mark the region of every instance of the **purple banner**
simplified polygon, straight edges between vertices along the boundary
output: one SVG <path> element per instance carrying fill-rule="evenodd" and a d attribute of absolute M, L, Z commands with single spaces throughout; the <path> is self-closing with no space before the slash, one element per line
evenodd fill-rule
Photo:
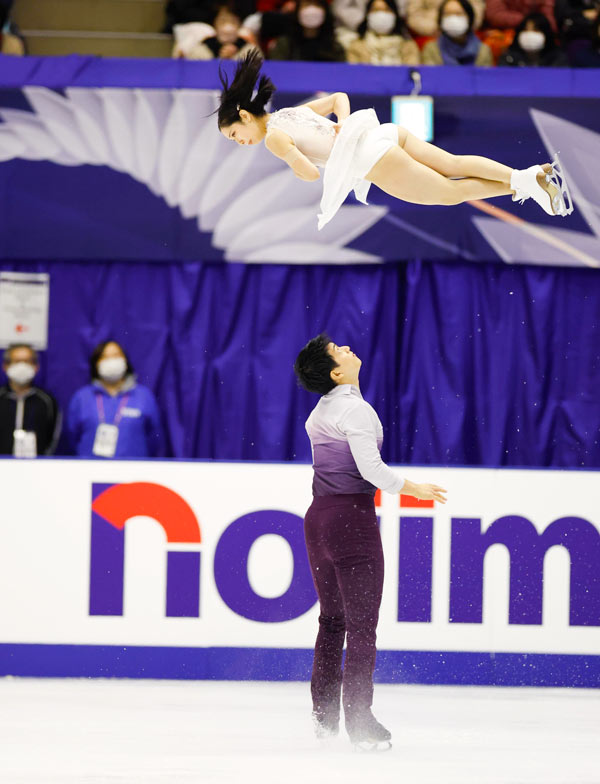
<path fill-rule="evenodd" d="M 220 136 L 212 113 L 216 107 L 216 91 L 166 88 L 154 89 L 25 86 L 0 90 L 0 189 L 4 219 L 0 258 L 8 260 L 40 260 L 237 261 L 251 263 L 371 263 L 422 260 L 515 263 L 598 267 L 600 254 L 600 167 L 600 99 L 515 96 L 441 96 L 435 98 L 435 143 L 453 153 L 485 155 L 517 168 L 547 162 L 559 150 L 574 200 L 576 210 L 568 219 L 548 217 L 532 200 L 521 206 L 507 197 L 449 207 L 413 205 L 394 199 L 372 186 L 367 208 L 350 198 L 323 231 L 316 231 L 322 182 L 307 183 L 294 178 L 286 165 L 263 148 L 241 148 Z M 352 110 L 374 107 L 382 123 L 390 120 L 390 96 L 352 94 Z M 276 93 L 274 108 L 306 102 L 314 93 L 292 91 Z"/>

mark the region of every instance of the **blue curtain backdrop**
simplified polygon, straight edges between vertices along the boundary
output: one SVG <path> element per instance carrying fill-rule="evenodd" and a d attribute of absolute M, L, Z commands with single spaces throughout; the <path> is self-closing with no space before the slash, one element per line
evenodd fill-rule
<path fill-rule="evenodd" d="M 177 457 L 308 461 L 311 455 L 303 424 L 316 398 L 297 388 L 291 366 L 298 350 L 311 336 L 326 328 L 339 344 L 348 343 L 364 361 L 360 379 L 363 394 L 377 408 L 385 428 L 384 458 L 399 463 L 599 467 L 600 463 L 600 288 L 596 270 L 412 262 L 405 264 L 347 268 L 197 264 L 89 263 L 3 263 L 2 269 L 50 272 L 51 280 L 49 349 L 42 358 L 41 384 L 54 393 L 64 409 L 76 388 L 87 382 L 87 360 L 94 344 L 112 335 L 130 351 L 140 381 L 156 391 L 167 430 L 166 453 Z"/>

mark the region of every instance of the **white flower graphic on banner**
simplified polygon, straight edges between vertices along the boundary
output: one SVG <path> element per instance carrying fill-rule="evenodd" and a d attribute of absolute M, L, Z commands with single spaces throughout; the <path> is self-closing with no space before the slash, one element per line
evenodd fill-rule
<path fill-rule="evenodd" d="M 593 233 L 590 234 L 561 227 L 563 223 L 553 226 L 531 224 L 505 211 L 494 208 L 484 210 L 496 216 L 491 218 L 474 217 L 473 222 L 502 259 L 508 263 L 523 263 L 548 265 L 600 267 L 600 140 L 600 134 L 551 114 L 534 109 L 529 109 L 532 119 L 548 153 L 548 160 L 552 160 L 555 152 L 559 152 L 562 168 L 566 176 L 574 203 Z"/>
<path fill-rule="evenodd" d="M 23 91 L 33 111 L 0 108 L 0 162 L 13 159 L 44 160 L 67 166 L 104 165 L 142 182 L 171 207 L 178 207 L 184 219 L 197 218 L 199 231 L 212 233 L 213 245 L 223 250 L 226 260 L 253 263 L 379 263 L 380 257 L 345 247 L 388 213 L 386 207 L 345 205 L 323 231 L 317 232 L 317 216 L 322 182 L 308 183 L 297 181 L 284 164 L 261 147 L 249 150 L 230 143 L 219 132 L 213 115 L 219 93 L 204 90 L 116 89 L 67 88 L 64 95 L 42 87 L 26 87 Z"/>

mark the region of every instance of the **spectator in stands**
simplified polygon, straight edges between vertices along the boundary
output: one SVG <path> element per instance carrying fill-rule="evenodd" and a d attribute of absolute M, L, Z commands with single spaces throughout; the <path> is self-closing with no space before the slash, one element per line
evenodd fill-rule
<path fill-rule="evenodd" d="M 29 344 L 16 344 L 11 346 L 4 352 L 3 369 L 8 378 L 8 384 L 0 387 L 0 454 L 28 457 L 53 454 L 57 445 L 61 428 L 61 415 L 55 399 L 48 393 L 32 384 L 33 380 L 39 369 L 38 354 Z"/>
<path fill-rule="evenodd" d="M 241 19 L 236 12 L 234 3 L 226 1 L 215 4 L 210 22 L 210 27 L 204 24 L 200 25 L 196 23 L 175 27 L 176 43 L 174 48 L 173 57 L 200 60 L 207 60 L 215 58 L 224 59 L 236 59 L 245 55 L 253 45 L 254 39 L 248 41 L 248 36 L 241 28 Z"/>
<path fill-rule="evenodd" d="M 572 62 L 579 48 L 588 49 L 593 36 L 595 21 L 600 10 L 600 0 L 556 0 L 555 9 L 555 16 L 561 42 Z"/>
<path fill-rule="evenodd" d="M 525 17 L 535 12 L 544 14 L 548 20 L 553 30 L 557 29 L 554 14 L 554 0 L 487 0 L 486 18 L 488 27 L 502 29 L 515 29 L 520 25 Z"/>
<path fill-rule="evenodd" d="M 565 52 L 557 45 L 554 32 L 547 17 L 541 13 L 531 13 L 523 19 L 516 29 L 513 42 L 500 57 L 498 66 L 523 66 L 564 67 L 569 65 Z"/>
<path fill-rule="evenodd" d="M 436 36 L 439 32 L 439 24 L 440 10 L 443 0 L 408 0 L 406 15 L 406 22 L 412 33 L 418 36 Z M 474 21 L 472 25 L 472 29 L 479 29 L 483 21 L 485 13 L 485 0 L 472 0 L 472 6 L 474 14 Z"/>
<path fill-rule="evenodd" d="M 444 0 L 439 9 L 438 24 L 441 31 L 437 39 L 427 42 L 422 51 L 422 63 L 429 65 L 466 65 L 493 66 L 493 57 L 490 48 L 477 37 L 473 31 L 474 17 L 474 10 L 469 0 Z"/>
<path fill-rule="evenodd" d="M 291 11 L 279 12 L 281 11 L 258 11 L 245 18 L 243 22 L 243 29 L 252 35 L 254 39 L 260 46 L 264 53 L 267 53 L 275 42 L 280 36 L 288 35 L 293 28 L 294 12 L 295 5 Z"/>
<path fill-rule="evenodd" d="M 298 0 L 290 33 L 278 38 L 269 53 L 269 58 L 275 60 L 308 61 L 345 61 L 344 49 L 335 38 L 333 16 L 330 10 L 327 0 Z"/>
<path fill-rule="evenodd" d="M 168 0 L 165 11 L 166 17 L 164 32 L 173 33 L 173 27 L 177 25 L 200 22 L 210 24 L 215 15 L 214 0 Z M 255 4 L 254 0 L 236 0 L 235 5 L 235 11 L 240 18 L 244 18 L 255 11 Z"/>
<path fill-rule="evenodd" d="M 588 40 L 577 42 L 581 45 L 571 52 L 571 65 L 578 67 L 583 67 L 600 68 L 600 12 L 598 12 L 592 32 Z"/>
<path fill-rule="evenodd" d="M 25 48 L 24 41 L 15 25 L 10 20 L 9 15 L 13 0 L 0 0 L 0 54 L 22 56 L 26 53 Z"/>
<path fill-rule="evenodd" d="M 335 21 L 336 27 L 342 27 L 350 31 L 357 32 L 358 28 L 365 18 L 368 0 L 332 0 L 331 6 Z"/>
<path fill-rule="evenodd" d="M 112 339 L 99 344 L 92 353 L 90 360 L 91 383 L 79 389 L 74 395 L 70 403 L 67 416 L 67 432 L 76 454 L 82 457 L 145 457 L 161 455 L 162 439 L 159 410 L 153 394 L 147 387 L 137 384 L 132 365 L 126 353 L 119 343 Z"/>
<path fill-rule="evenodd" d="M 420 54 L 417 45 L 410 35 L 399 13 L 394 0 L 369 0 L 364 18 L 358 28 L 358 37 L 348 47 L 346 51 L 348 62 L 382 65 L 415 65 L 420 63 Z"/>

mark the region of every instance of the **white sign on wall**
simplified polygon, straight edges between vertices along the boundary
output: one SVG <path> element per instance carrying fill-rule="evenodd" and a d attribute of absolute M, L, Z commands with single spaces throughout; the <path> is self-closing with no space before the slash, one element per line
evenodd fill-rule
<path fill-rule="evenodd" d="M 36 349 L 44 351 L 47 347 L 49 295 L 49 275 L 45 273 L 32 273 L 0 272 L 0 347 L 5 348 L 12 344 L 21 343 L 32 345 Z"/>
<path fill-rule="evenodd" d="M 167 646 L 217 646 L 309 648 L 314 644 L 318 614 L 302 537 L 302 517 L 310 502 L 311 468 L 303 465 L 71 460 L 3 461 L 1 465 L 3 502 L 0 513 L 0 642 Z M 378 631 L 378 648 L 392 650 L 598 654 L 600 645 L 600 484 L 594 472 L 411 468 L 404 473 L 413 480 L 438 482 L 449 490 L 448 504 L 431 508 L 416 508 L 383 493 L 378 510 L 386 563 L 385 587 Z"/>

